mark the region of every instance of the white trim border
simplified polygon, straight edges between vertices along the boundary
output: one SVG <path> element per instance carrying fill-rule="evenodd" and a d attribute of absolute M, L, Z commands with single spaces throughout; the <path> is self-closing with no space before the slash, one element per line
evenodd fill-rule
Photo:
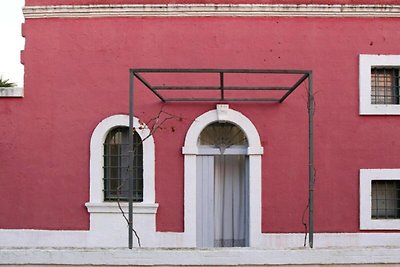
<path fill-rule="evenodd" d="M 371 180 L 400 180 L 400 169 L 360 169 L 360 230 L 400 230 L 400 219 L 371 219 L 371 195 L 372 197 L 371 188 Z"/>
<path fill-rule="evenodd" d="M 0 250 L 8 248 L 21 248 L 32 249 L 45 247 L 61 249 L 62 248 L 99 248 L 110 249 L 123 248 L 127 247 L 127 229 L 125 221 L 121 218 L 122 232 L 115 232 L 116 229 L 110 227 L 105 230 L 97 231 L 92 231 L 52 230 L 7 229 L 0 229 Z M 396 247 L 400 248 L 400 232 L 394 232 L 386 233 L 378 232 L 371 233 L 315 233 L 314 249 L 321 249 L 334 247 L 343 249 L 350 248 L 383 247 Z M 143 248 L 187 248 L 192 247 L 192 240 L 184 233 L 162 232 L 143 232 L 139 232 L 141 239 Z M 259 246 L 251 249 L 279 250 L 284 249 L 288 250 L 295 249 L 309 249 L 303 247 L 304 239 L 305 234 L 299 233 L 281 233 L 271 234 L 263 233 L 261 237 Z M 217 250 L 224 250 L 219 248 L 214 248 Z"/>
<path fill-rule="evenodd" d="M 235 16 L 252 17 L 257 16 L 292 17 L 400 17 L 400 5 L 342 5 L 338 4 L 334 5 L 322 4 L 112 4 L 108 5 L 58 5 L 36 6 L 27 6 L 23 8 L 23 12 L 26 19 L 45 18 L 107 17 L 141 17 L 145 16 L 160 17 L 188 17 L 219 16 Z"/>
<path fill-rule="evenodd" d="M 400 115 L 400 105 L 388 104 L 371 104 L 371 67 L 376 66 L 382 67 L 387 66 L 393 66 L 400 67 L 400 55 L 374 55 L 360 54 L 359 57 L 359 111 L 360 115 Z"/>
<path fill-rule="evenodd" d="M 86 203 L 85 206 L 86 206 L 89 213 L 116 213 L 121 214 L 121 209 L 126 213 L 128 213 L 128 203 L 124 202 L 120 202 L 120 207 L 114 202 L 105 202 L 103 203 Z M 155 214 L 157 213 L 158 203 L 150 204 L 152 203 L 133 203 L 133 214 Z"/>
<path fill-rule="evenodd" d="M 400 248 L 386 247 L 370 247 L 366 248 L 341 248 L 278 250 L 270 250 L 246 248 L 202 249 L 135 249 L 131 250 L 127 249 L 70 249 L 39 248 L 35 249 L 9 248 L 0 250 L 0 265 L 24 265 L 28 264 L 41 265 L 78 265 L 103 266 L 107 265 L 130 266 L 183 266 L 199 266 L 203 265 L 210 266 L 215 266 L 262 265 L 295 265 L 300 264 L 304 265 L 357 264 L 395 264 L 400 262 Z"/>
<path fill-rule="evenodd" d="M 127 115 L 118 114 L 106 118 L 97 125 L 92 134 L 90 144 L 90 203 L 103 203 L 103 192 L 104 186 L 102 178 L 103 178 L 103 167 L 104 163 L 103 152 L 103 145 L 107 135 L 110 130 L 118 126 L 124 126 L 129 127 L 129 116 Z M 133 124 L 142 140 L 146 140 L 143 143 L 143 149 L 144 153 L 143 160 L 143 203 L 155 203 L 155 149 L 154 140 L 150 133 L 150 130 L 146 127 L 140 130 L 139 130 L 142 126 L 138 118 L 134 117 L 133 120 Z"/>

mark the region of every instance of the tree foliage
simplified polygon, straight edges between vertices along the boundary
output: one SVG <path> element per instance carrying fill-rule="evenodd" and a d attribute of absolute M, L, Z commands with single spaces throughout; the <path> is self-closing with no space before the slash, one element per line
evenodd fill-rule
<path fill-rule="evenodd" d="M 9 82 L 9 79 L 3 79 L 2 75 L 1 77 L 0 75 L 0 87 L 15 87 L 16 85 L 15 83 L 11 82 Z"/>

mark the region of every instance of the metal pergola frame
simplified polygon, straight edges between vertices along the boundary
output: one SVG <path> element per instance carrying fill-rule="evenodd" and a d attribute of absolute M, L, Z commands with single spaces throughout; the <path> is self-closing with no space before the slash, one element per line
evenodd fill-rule
<path fill-rule="evenodd" d="M 313 85 L 312 70 L 291 70 L 287 69 L 283 70 L 251 69 L 196 69 L 192 68 L 188 69 L 155 69 L 129 69 L 130 80 L 129 85 L 129 126 L 130 136 L 133 136 L 134 96 L 134 80 L 137 79 L 163 102 L 221 102 L 258 102 L 281 103 L 297 88 L 306 80 L 308 80 L 308 102 L 307 107 L 308 111 L 309 159 L 309 184 L 308 205 L 309 225 L 308 230 L 309 240 L 308 245 L 313 248 L 314 226 L 314 202 L 313 198 L 314 186 L 314 124 L 313 120 L 314 110 Z M 267 75 L 271 74 L 278 75 L 295 75 L 299 76 L 295 82 L 289 86 L 225 86 L 225 80 L 226 74 L 260 74 Z M 202 73 L 202 74 L 219 75 L 218 84 L 205 86 L 203 85 L 154 85 L 143 75 L 151 73 L 166 74 L 183 74 L 190 75 Z M 128 200 L 129 204 L 128 227 L 129 234 L 128 245 L 131 250 L 133 246 L 133 178 L 133 167 L 131 163 L 129 166 L 129 193 Z M 230 91 L 240 91 L 244 92 L 261 91 L 282 91 L 282 96 L 273 98 L 257 97 L 226 97 L 226 93 Z M 189 91 L 218 91 L 218 97 L 165 97 L 164 92 L 173 90 L 182 92 Z M 129 138 L 129 160 L 133 163 L 133 156 L 134 146 L 132 138 Z"/>

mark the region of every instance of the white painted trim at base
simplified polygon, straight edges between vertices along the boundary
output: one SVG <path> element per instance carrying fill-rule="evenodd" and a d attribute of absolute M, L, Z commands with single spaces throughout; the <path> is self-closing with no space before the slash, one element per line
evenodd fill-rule
<path fill-rule="evenodd" d="M 141 17 L 145 16 L 160 17 L 170 17 L 233 16 L 254 17 L 264 16 L 287 17 L 400 17 L 400 5 L 343 5 L 337 4 L 333 5 L 323 4 L 112 4 L 108 5 L 59 5 L 37 6 L 28 6 L 24 7 L 23 12 L 26 19 L 45 18 L 64 18 L 87 17 Z"/>
<path fill-rule="evenodd" d="M 290 250 L 271 250 L 244 248 L 202 249 L 135 249 L 131 250 L 127 249 L 89 249 L 85 248 L 67 249 L 44 248 L 32 249 L 12 248 L 0 249 L 0 264 L 17 265 L 29 264 L 42 265 L 102 265 L 135 266 L 152 265 L 163 266 L 198 265 L 217 266 L 232 265 L 236 266 L 241 265 L 306 265 L 313 264 L 317 265 L 340 264 L 396 264 L 400 263 L 400 247 L 368 247 L 364 248 L 336 248 L 314 249 L 305 248 Z"/>
<path fill-rule="evenodd" d="M 23 97 L 24 95 L 24 88 L 22 87 L 0 87 L 0 98 L 5 97 L 5 98 L 10 97 Z"/>
<path fill-rule="evenodd" d="M 32 249 L 44 247 L 59 248 L 123 248 L 127 247 L 127 234 L 126 227 L 124 227 L 122 233 L 115 233 L 110 229 L 101 232 L 91 231 L 74 231 L 52 230 L 29 230 L 19 229 L 12 230 L 4 229 L 0 229 L 0 249 L 15 247 L 18 248 L 30 248 Z M 314 238 L 314 249 L 321 249 L 333 247 L 344 248 L 386 247 L 400 247 L 400 232 L 387 232 L 385 233 L 315 233 Z M 186 248 L 191 247 L 191 240 L 190 236 L 184 233 L 162 232 L 149 233 L 145 232 L 139 232 L 143 248 Z M 300 233 L 272 234 L 263 233 L 260 237 L 258 246 L 253 249 L 269 249 L 273 250 L 286 249 L 302 249 L 304 242 L 304 234 Z M 104 241 L 104 236 L 109 239 Z"/>

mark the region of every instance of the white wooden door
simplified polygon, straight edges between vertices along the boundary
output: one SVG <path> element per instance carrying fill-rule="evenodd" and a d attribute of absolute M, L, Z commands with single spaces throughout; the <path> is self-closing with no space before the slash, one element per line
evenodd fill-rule
<path fill-rule="evenodd" d="M 197 247 L 203 247 L 226 246 L 248 246 L 248 179 L 248 164 L 245 156 L 219 156 L 202 155 L 197 157 L 197 179 L 196 183 L 197 191 L 196 201 L 197 231 Z"/>

